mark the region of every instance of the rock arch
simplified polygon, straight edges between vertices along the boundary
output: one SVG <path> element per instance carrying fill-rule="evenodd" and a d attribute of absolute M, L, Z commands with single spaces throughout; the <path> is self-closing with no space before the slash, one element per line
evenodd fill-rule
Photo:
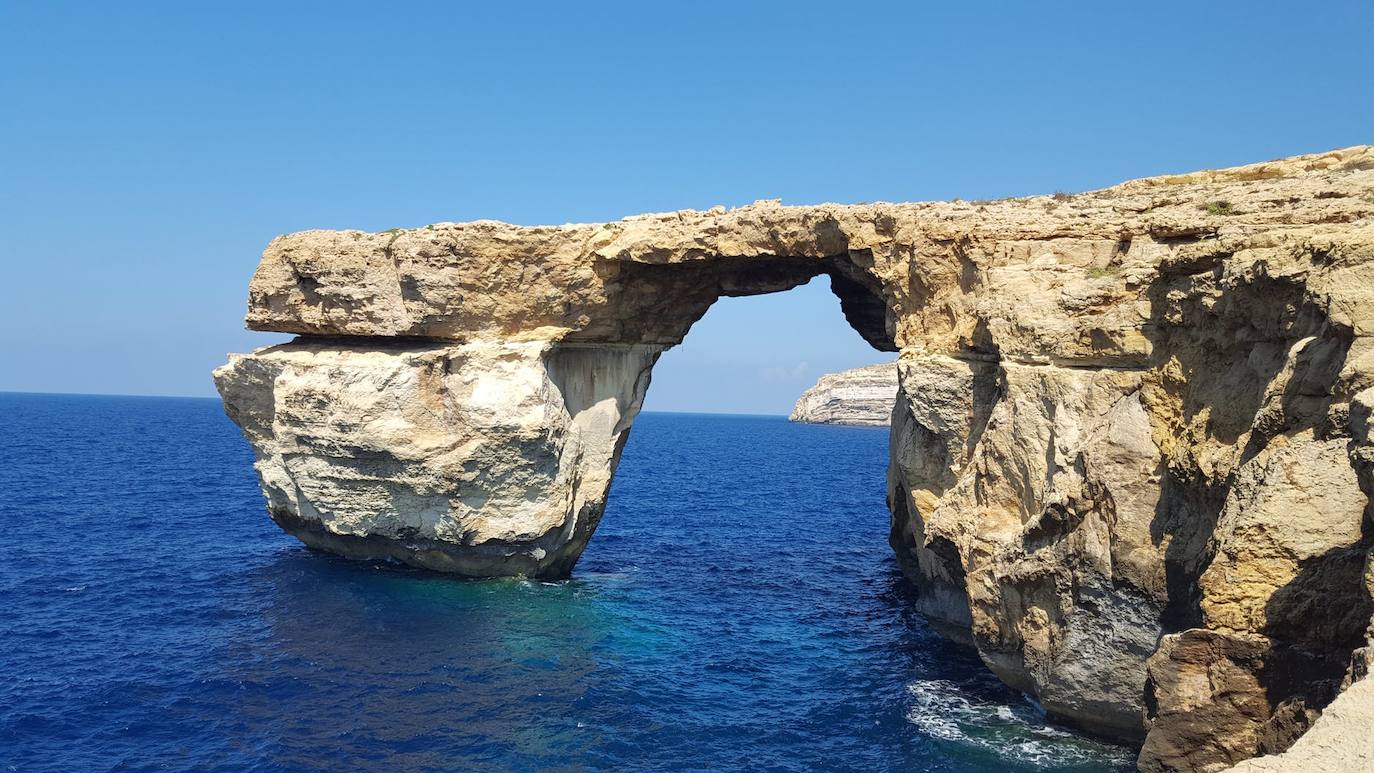
<path fill-rule="evenodd" d="M 1363 574 L 1374 466 L 1374 221 L 1374 149 L 1362 147 L 1238 168 L 1139 180 L 1095 192 L 994 201 L 794 207 L 765 202 L 738 209 L 646 215 L 607 224 L 519 227 L 488 221 L 388 232 L 312 231 L 280 237 L 269 244 L 250 286 L 249 328 L 300 334 L 294 342 L 231 358 L 215 375 L 225 406 L 251 442 L 270 513 L 281 526 L 312 546 L 348 555 L 390 558 L 465 575 L 565 576 L 594 531 L 623 442 L 645 393 L 653 364 L 718 297 L 781 291 L 828 273 L 849 323 L 876 348 L 901 352 L 889 481 L 893 548 L 921 590 L 921 610 L 948 634 L 972 643 L 1003 680 L 1034 695 L 1056 716 L 1102 733 L 1146 739 L 1143 768 L 1215 767 L 1286 746 L 1333 694 L 1369 622 L 1370 600 Z M 1233 674 L 1227 702 L 1197 695 L 1197 671 Z M 1285 664 L 1301 664 L 1310 680 L 1284 681 Z"/>
<path fill-rule="evenodd" d="M 499 223 L 443 224 L 390 233 L 306 232 L 278 238 L 266 250 L 250 287 L 249 327 L 301 334 L 297 341 L 239 357 L 215 373 L 227 409 L 252 440 L 271 515 L 283 528 L 314 547 L 358 557 L 383 557 L 469 576 L 566 577 L 596 527 L 624 439 L 645 395 L 653 365 L 720 298 L 786 291 L 825 273 L 849 323 L 875 348 L 894 352 L 894 316 L 870 257 L 851 251 L 836 217 L 806 213 L 783 236 L 768 223 L 786 208 L 765 204 L 730 212 L 701 213 L 701 220 L 734 219 L 736 231 L 712 242 L 666 247 L 674 216 L 639 218 L 605 226 L 522 228 Z"/>

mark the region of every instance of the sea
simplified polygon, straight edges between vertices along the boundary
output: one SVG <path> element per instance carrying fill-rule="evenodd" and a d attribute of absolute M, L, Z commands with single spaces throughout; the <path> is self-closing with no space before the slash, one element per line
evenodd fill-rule
<path fill-rule="evenodd" d="M 912 608 L 916 589 L 901 575 L 888 545 L 889 516 L 884 501 L 887 430 L 793 424 L 780 417 L 646 413 L 635 422 L 599 529 L 569 581 L 463 580 L 391 564 L 353 561 L 310 551 L 271 524 L 255 480 L 250 449 L 214 399 L 1 394 L 0 410 L 0 771 L 193 770 L 577 771 L 1106 771 L 1131 769 L 1135 750 L 1084 737 L 1049 722 L 1033 702 L 998 682 L 972 652 L 940 638 Z"/>

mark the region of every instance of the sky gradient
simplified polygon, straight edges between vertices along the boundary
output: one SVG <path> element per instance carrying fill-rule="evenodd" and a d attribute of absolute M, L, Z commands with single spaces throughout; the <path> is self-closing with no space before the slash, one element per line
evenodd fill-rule
<path fill-rule="evenodd" d="M 405 10 L 368 3 L 128 3 L 8 2 L 0 11 L 0 390 L 213 395 L 209 373 L 226 355 L 286 339 L 242 328 L 248 278 L 263 247 L 277 234 L 309 228 L 384 229 L 489 217 L 522 224 L 602 221 L 636 213 L 781 198 L 787 204 L 998 197 L 1100 187 L 1134 177 L 1244 163 L 1374 141 L 1373 3 L 982 3 L 406 4 Z M 823 277 L 786 294 L 721 301 L 656 368 L 647 409 L 780 413 L 822 372 L 886 359 L 848 330 Z"/>

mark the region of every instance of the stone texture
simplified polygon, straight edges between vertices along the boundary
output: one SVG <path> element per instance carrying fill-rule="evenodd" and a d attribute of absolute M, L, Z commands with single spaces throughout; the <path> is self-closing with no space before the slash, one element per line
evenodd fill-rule
<path fill-rule="evenodd" d="M 1366 680 L 1351 685 L 1329 705 L 1306 733 L 1285 752 L 1271 756 L 1264 756 L 1249 760 L 1227 769 L 1231 773 L 1363 773 L 1374 769 L 1374 735 L 1369 731 L 1374 725 L 1374 682 Z"/>
<path fill-rule="evenodd" d="M 1130 738 L 1142 732 L 1144 666 L 1162 631 L 1161 615 L 1167 596 L 1162 549 L 1149 538 L 1159 494 L 1156 479 L 1162 462 L 1140 394 L 1142 374 L 1134 370 L 1086 369 L 960 361 L 943 356 L 901 361 L 903 405 L 894 424 L 889 496 L 894 510 L 893 547 L 921 588 L 921 611 L 953 628 L 965 630 L 986 661 L 1007 683 L 1037 695 L 1050 712 L 1097 731 Z"/>
<path fill-rule="evenodd" d="M 800 396 L 788 420 L 795 422 L 865 426 L 886 426 L 890 424 L 898 387 L 897 363 L 889 362 L 851 369 L 823 376 Z"/>
<path fill-rule="evenodd" d="M 272 516 L 307 543 L 348 555 L 381 556 L 470 575 L 566 576 L 599 520 L 620 447 L 639 407 L 656 354 L 679 341 L 718 297 L 782 291 L 826 273 L 850 324 L 878 350 L 900 352 L 889 474 L 893 550 L 920 590 L 919 607 L 945 634 L 970 643 L 1006 682 L 1035 695 L 1054 716 L 1099 732 L 1143 740 L 1142 769 L 1216 770 L 1256 754 L 1280 755 L 1337 693 L 1353 653 L 1367 641 L 1374 573 L 1368 566 L 1374 486 L 1374 148 L 1360 147 L 1242 167 L 1137 180 L 1095 192 L 991 201 L 785 207 L 775 203 L 631 217 L 614 223 L 527 228 L 486 221 L 378 233 L 310 231 L 281 237 L 269 244 L 250 286 L 249 327 L 302 334 L 295 342 L 235 358 L 215 374 L 228 411 L 251 440 Z"/>
<path fill-rule="evenodd" d="M 427 568 L 476 576 L 566 576 L 602 515 L 611 475 L 630 425 L 641 404 L 659 347 L 637 345 L 589 348 L 542 343 L 469 343 L 415 342 L 365 348 L 309 341 L 268 348 L 249 356 L 234 356 L 214 374 L 229 414 L 248 436 L 272 518 L 283 528 L 310 546 L 354 557 L 391 558 Z"/>
<path fill-rule="evenodd" d="M 1284 751 L 1307 729 L 1340 687 L 1342 659 L 1250 633 L 1230 634 L 1204 629 L 1194 629 L 1165 637 L 1150 662 L 1146 695 L 1155 729 L 1147 736 L 1139 761 L 1143 771 L 1220 771 L 1251 756 Z"/>

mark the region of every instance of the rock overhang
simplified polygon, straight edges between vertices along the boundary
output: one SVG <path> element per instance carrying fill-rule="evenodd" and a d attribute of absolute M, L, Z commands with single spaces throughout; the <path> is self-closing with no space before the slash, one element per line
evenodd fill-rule
<path fill-rule="evenodd" d="M 490 221 L 442 224 L 384 232 L 310 231 L 280 237 L 269 244 L 251 284 L 247 323 L 251 329 L 309 335 L 412 336 L 460 340 L 530 338 L 615 343 L 676 343 L 718 297 L 781 291 L 827 273 L 851 323 L 877 349 L 937 352 L 990 352 L 1023 359 L 1142 363 L 1148 356 L 1143 290 L 1157 274 L 1245 248 L 1257 252 L 1292 249 L 1342 223 L 1341 234 L 1373 239 L 1350 228 L 1369 221 L 1374 206 L 1360 195 L 1374 185 L 1374 149 L 1360 147 L 1229 170 L 1139 180 L 1092 192 L 981 202 L 792 206 L 767 201 L 739 208 L 643 215 L 611 223 L 525 227 Z M 1055 301 L 1027 320 L 1026 297 Z"/>

